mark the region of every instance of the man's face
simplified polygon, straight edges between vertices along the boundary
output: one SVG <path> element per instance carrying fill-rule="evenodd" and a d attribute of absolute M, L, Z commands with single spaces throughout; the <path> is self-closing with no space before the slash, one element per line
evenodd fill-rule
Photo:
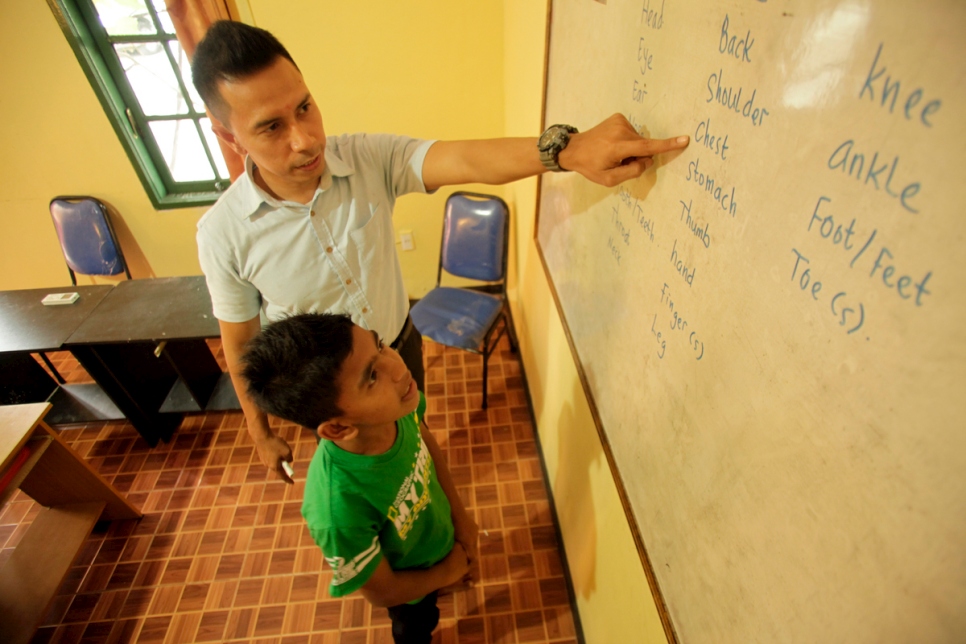
<path fill-rule="evenodd" d="M 419 403 L 419 394 L 414 379 L 398 353 L 383 343 L 376 333 L 354 325 L 352 331 L 353 344 L 351 352 L 344 361 L 338 378 L 339 396 L 337 403 L 343 413 L 343 422 L 362 428 L 389 424 L 415 411 Z"/>
<path fill-rule="evenodd" d="M 301 74 L 292 63 L 280 56 L 272 65 L 252 75 L 234 82 L 219 82 L 220 95 L 227 107 L 227 128 L 215 126 L 215 132 L 240 154 L 248 154 L 257 166 L 261 179 L 279 197 L 291 199 L 304 193 L 313 194 L 325 169 L 324 151 L 325 137 L 321 114 L 304 82 Z"/>

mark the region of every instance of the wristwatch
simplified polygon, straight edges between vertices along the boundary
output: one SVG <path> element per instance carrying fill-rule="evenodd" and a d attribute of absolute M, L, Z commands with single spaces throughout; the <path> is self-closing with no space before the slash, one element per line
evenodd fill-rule
<path fill-rule="evenodd" d="M 560 124 L 556 124 L 551 126 L 545 130 L 539 138 L 537 145 L 541 162 L 547 168 L 556 172 L 566 171 L 558 164 L 558 156 L 567 146 L 570 140 L 570 135 L 578 132 L 577 128 L 570 125 Z"/>

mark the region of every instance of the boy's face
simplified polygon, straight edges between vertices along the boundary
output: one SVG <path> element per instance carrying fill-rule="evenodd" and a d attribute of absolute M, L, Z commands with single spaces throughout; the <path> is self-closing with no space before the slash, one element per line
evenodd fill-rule
<path fill-rule="evenodd" d="M 398 353 L 383 343 L 376 333 L 354 325 L 352 331 L 352 350 L 343 363 L 338 378 L 339 396 L 337 403 L 343 411 L 342 421 L 360 428 L 390 424 L 414 411 L 419 405 L 419 395 L 415 381 Z"/>

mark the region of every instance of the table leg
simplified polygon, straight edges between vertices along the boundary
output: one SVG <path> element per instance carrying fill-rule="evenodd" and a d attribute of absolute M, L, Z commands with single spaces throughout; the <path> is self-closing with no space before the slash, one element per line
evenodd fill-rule
<path fill-rule="evenodd" d="M 168 361 L 154 356 L 154 343 L 126 343 L 128 344 L 70 345 L 70 351 L 152 447 L 160 440 L 167 441 L 182 421 L 184 414 L 158 411 L 178 376 Z"/>
<path fill-rule="evenodd" d="M 219 379 L 223 372 L 212 354 L 210 349 L 204 340 L 178 340 L 167 342 L 162 352 L 181 379 L 190 396 L 200 410 L 204 410 Z"/>

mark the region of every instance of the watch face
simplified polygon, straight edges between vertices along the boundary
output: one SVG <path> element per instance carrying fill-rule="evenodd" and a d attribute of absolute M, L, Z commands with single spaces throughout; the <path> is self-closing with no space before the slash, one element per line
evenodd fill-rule
<path fill-rule="evenodd" d="M 551 170 L 558 172 L 562 170 L 557 161 L 557 157 L 562 150 L 568 145 L 571 134 L 576 133 L 577 129 L 571 126 L 558 124 L 548 127 L 539 137 L 537 146 L 540 154 L 540 159 L 544 166 Z"/>
<path fill-rule="evenodd" d="M 558 125 L 559 126 L 552 126 L 545 131 L 540 137 L 538 141 L 538 148 L 542 150 L 549 150 L 555 148 L 561 149 L 566 146 L 570 134 L 565 128 Z"/>
<path fill-rule="evenodd" d="M 557 132 L 557 128 L 548 128 L 540 137 L 538 143 L 538 147 L 543 150 L 549 149 L 553 144 L 555 140 Z"/>

